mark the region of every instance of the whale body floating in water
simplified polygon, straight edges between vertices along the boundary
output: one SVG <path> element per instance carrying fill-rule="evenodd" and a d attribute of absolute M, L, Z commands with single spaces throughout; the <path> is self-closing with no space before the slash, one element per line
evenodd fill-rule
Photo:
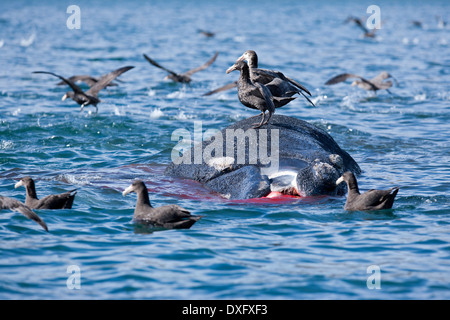
<path fill-rule="evenodd" d="M 183 136 L 184 147 L 172 150 L 172 161 L 165 170 L 165 174 L 170 176 L 190 179 L 200 182 L 207 188 L 220 194 L 224 197 L 232 200 L 266 197 L 272 192 L 303 197 L 321 195 L 345 195 L 346 189 L 344 184 L 336 185 L 336 181 L 345 171 L 350 171 L 357 175 L 361 172 L 359 165 L 346 151 L 342 150 L 332 137 L 325 131 L 305 121 L 282 115 L 274 115 L 270 123 L 257 129 L 253 128 L 254 120 L 250 118 L 239 121 L 192 146 L 190 136 Z M 174 139 L 180 141 L 179 137 Z"/>

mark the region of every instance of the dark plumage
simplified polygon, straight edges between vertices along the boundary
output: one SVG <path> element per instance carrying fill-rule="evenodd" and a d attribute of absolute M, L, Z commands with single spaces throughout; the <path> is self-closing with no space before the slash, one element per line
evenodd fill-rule
<path fill-rule="evenodd" d="M 357 78 L 360 80 L 355 80 L 351 85 L 370 91 L 385 90 L 389 91 L 388 89 L 393 85 L 392 81 L 384 81 L 384 80 L 391 78 L 397 82 L 393 76 L 387 72 L 385 70 L 372 79 L 368 80 L 358 75 L 346 73 L 340 74 L 328 80 L 324 85 L 332 85 L 338 83 L 343 82 L 350 78 Z"/>
<path fill-rule="evenodd" d="M 85 92 L 78 86 L 72 81 L 61 76 L 51 72 L 41 71 L 36 71 L 32 73 L 50 74 L 61 79 L 65 83 L 70 86 L 73 91 L 70 91 L 65 94 L 62 99 L 64 101 L 68 97 L 69 97 L 79 104 L 81 105 L 81 112 L 85 106 L 90 105 L 94 106 L 98 113 L 98 109 L 97 105 L 100 101 L 98 98 L 98 94 L 100 90 L 104 89 L 107 85 L 117 77 L 123 73 L 135 67 L 132 66 L 126 66 L 113 71 L 101 77 L 98 82 Z"/>
<path fill-rule="evenodd" d="M 208 31 L 200 29 L 199 28 L 198 32 L 206 37 L 214 37 L 215 35 L 215 33 L 213 32 Z"/>
<path fill-rule="evenodd" d="M 373 38 L 375 37 L 375 33 L 377 29 L 375 28 L 370 31 L 364 26 L 363 21 L 359 18 L 351 16 L 345 20 L 346 23 L 350 22 L 354 22 L 363 32 L 364 37 L 369 38 Z"/>
<path fill-rule="evenodd" d="M 76 189 L 63 193 L 54 195 L 50 195 L 38 200 L 36 192 L 35 183 L 31 177 L 23 177 L 17 184 L 16 182 L 15 189 L 23 185 L 26 189 L 26 197 L 25 204 L 33 209 L 71 209 L 73 204 L 74 199 L 76 194 Z"/>
<path fill-rule="evenodd" d="M 70 77 L 67 79 L 71 81 L 74 83 L 83 82 L 90 87 L 94 86 L 97 82 L 101 80 L 105 75 L 99 78 L 100 77 L 95 77 L 88 75 L 75 75 Z M 117 84 L 112 82 L 106 85 L 106 87 L 117 86 Z M 63 81 L 61 81 L 57 83 L 58 86 L 67 84 Z"/>
<path fill-rule="evenodd" d="M 257 109 L 261 111 L 262 119 L 260 123 L 253 128 L 258 128 L 265 124 L 267 124 L 272 115 L 275 111 L 275 108 L 280 108 L 296 98 L 290 97 L 274 97 L 269 89 L 270 86 L 276 85 L 276 79 L 272 82 L 270 82 L 265 85 L 255 81 L 250 78 L 250 72 L 247 63 L 241 60 L 237 62 L 226 71 L 227 74 L 235 70 L 240 70 L 240 76 L 237 84 L 238 92 L 238 97 L 241 103 L 248 108 Z M 269 116 L 265 121 L 265 113 L 268 110 Z"/>
<path fill-rule="evenodd" d="M 377 210 L 388 209 L 392 208 L 394 200 L 400 188 L 396 187 L 386 190 L 377 190 L 371 189 L 362 194 L 360 194 L 356 178 L 352 172 L 346 171 L 336 182 L 337 185 L 344 181 L 347 183 L 348 191 L 347 199 L 345 204 L 344 209 L 351 211 L 360 211 Z"/>
<path fill-rule="evenodd" d="M 48 231 L 47 225 L 45 223 L 40 217 L 27 206 L 25 205 L 21 202 L 17 200 L 7 197 L 0 196 L 0 210 L 6 210 L 17 211 L 21 213 L 26 216 L 26 217 L 35 221 L 44 228 L 44 230 Z"/>
<path fill-rule="evenodd" d="M 177 205 L 167 205 L 155 208 L 151 206 L 148 193 L 148 190 L 143 181 L 136 180 L 127 188 L 123 192 L 123 196 L 124 196 L 131 192 L 135 192 L 137 195 L 137 200 L 133 218 L 133 222 L 171 229 L 188 229 L 202 217 L 200 216 L 192 216 L 189 211 Z"/>
<path fill-rule="evenodd" d="M 170 79 L 176 82 L 184 83 L 188 83 L 191 82 L 191 76 L 195 73 L 205 69 L 211 65 L 216 59 L 219 53 L 217 51 L 214 56 L 212 58 L 202 65 L 196 68 L 190 70 L 186 72 L 180 74 L 170 70 L 162 66 L 152 59 L 145 54 L 143 54 L 144 58 L 153 65 L 169 73 L 165 79 Z"/>
<path fill-rule="evenodd" d="M 250 72 L 250 77 L 253 82 L 258 82 L 265 85 L 272 82 L 274 88 L 270 88 L 272 95 L 280 97 L 290 97 L 296 94 L 302 94 L 314 107 L 314 103 L 303 93 L 305 93 L 311 96 L 311 93 L 302 85 L 296 81 L 286 76 L 282 73 L 278 71 L 271 70 L 258 68 L 258 57 L 255 51 L 251 50 L 247 50 L 242 56 L 237 59 L 237 61 L 247 61 Z"/>

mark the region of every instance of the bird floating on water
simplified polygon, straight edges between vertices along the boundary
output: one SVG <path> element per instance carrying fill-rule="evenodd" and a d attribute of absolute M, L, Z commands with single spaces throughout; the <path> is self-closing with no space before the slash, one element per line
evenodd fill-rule
<path fill-rule="evenodd" d="M 154 60 L 149 57 L 145 54 L 143 54 L 144 58 L 151 64 L 169 73 L 166 77 L 165 79 L 170 79 L 176 82 L 185 83 L 190 83 L 192 74 L 193 74 L 200 71 L 205 69 L 211 65 L 216 59 L 219 53 L 220 52 L 216 52 L 214 56 L 212 58 L 202 65 L 196 68 L 187 71 L 183 73 L 177 73 L 162 66 Z"/>
<path fill-rule="evenodd" d="M 366 79 L 358 75 L 347 73 L 340 74 L 328 80 L 324 85 L 331 85 L 343 82 L 350 78 L 355 78 L 359 79 L 352 82 L 351 86 L 357 86 L 365 90 L 377 92 L 375 91 L 380 90 L 386 90 L 390 93 L 389 89 L 393 84 L 391 80 L 384 81 L 391 78 L 395 80 L 396 84 L 398 84 L 398 82 L 392 75 L 385 71 L 383 71 L 375 77 L 369 80 Z"/>
<path fill-rule="evenodd" d="M 360 211 L 379 210 L 388 209 L 392 208 L 394 200 L 399 190 L 399 187 L 395 187 L 388 190 L 376 190 L 372 189 L 360 194 L 356 178 L 352 172 L 347 171 L 336 181 L 336 185 L 337 185 L 343 182 L 346 182 L 348 188 L 348 192 L 347 199 L 345 204 L 344 209 L 350 211 Z"/>
<path fill-rule="evenodd" d="M 200 216 L 192 216 L 189 211 L 177 205 L 167 205 L 156 208 L 152 207 L 149 199 L 148 190 L 143 181 L 139 180 L 136 180 L 127 188 L 123 192 L 123 196 L 124 196 L 131 192 L 135 192 L 137 195 L 137 200 L 133 218 L 133 221 L 137 223 L 170 229 L 188 229 L 202 217 Z"/>
<path fill-rule="evenodd" d="M 249 108 L 260 110 L 262 118 L 260 123 L 256 125 L 256 123 L 254 128 L 258 128 L 265 124 L 267 124 L 276 108 L 283 106 L 291 101 L 295 99 L 295 97 L 274 97 L 271 92 L 270 88 L 278 85 L 279 79 L 275 78 L 271 82 L 264 84 L 254 81 L 250 77 L 250 73 L 248 64 L 241 60 L 235 63 L 234 65 L 227 69 L 226 73 L 229 73 L 235 70 L 240 70 L 240 76 L 237 83 L 238 93 L 238 98 L 243 105 Z M 265 112 L 268 111 L 269 116 L 265 121 Z"/>
<path fill-rule="evenodd" d="M 49 232 L 48 231 L 48 228 L 45 222 L 33 211 L 27 206 L 21 202 L 15 199 L 7 197 L 1 196 L 0 197 L 0 210 L 6 210 L 17 211 L 21 213 L 28 218 L 33 220 L 43 227 L 45 231 Z"/>
<path fill-rule="evenodd" d="M 70 86 L 73 91 L 69 91 L 62 97 L 62 101 L 69 97 L 79 104 L 81 105 L 81 112 L 85 106 L 92 105 L 95 107 L 97 112 L 98 112 L 97 104 L 102 101 L 98 97 L 98 93 L 114 80 L 117 77 L 123 73 L 135 67 L 133 66 L 126 66 L 113 71 L 101 77 L 98 82 L 85 92 L 77 85 L 72 81 L 54 73 L 45 71 L 34 71 L 33 73 L 45 74 L 49 74 L 59 78 L 65 83 Z"/>
<path fill-rule="evenodd" d="M 26 194 L 25 205 L 33 209 L 71 209 L 73 204 L 76 193 L 76 189 L 59 194 L 49 195 L 39 200 L 36 192 L 34 180 L 30 177 L 25 177 L 20 179 L 20 181 L 15 184 L 15 188 L 18 188 L 23 185 L 26 189 Z"/>

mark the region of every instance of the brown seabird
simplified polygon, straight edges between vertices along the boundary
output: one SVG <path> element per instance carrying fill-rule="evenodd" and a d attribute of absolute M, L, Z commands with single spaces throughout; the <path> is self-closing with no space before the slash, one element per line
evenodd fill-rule
<path fill-rule="evenodd" d="M 49 74 L 59 78 L 64 82 L 71 87 L 72 91 L 67 92 L 62 98 L 63 102 L 67 97 L 69 97 L 79 104 L 81 105 L 81 112 L 85 106 L 92 105 L 95 107 L 97 112 L 98 112 L 97 104 L 102 101 L 98 97 L 98 93 L 108 85 L 112 81 L 117 77 L 123 73 L 135 67 L 133 66 L 126 66 L 113 71 L 104 76 L 94 85 L 90 89 L 85 92 L 78 86 L 72 81 L 54 73 L 45 71 L 34 71 L 33 73 Z"/>
<path fill-rule="evenodd" d="M 131 192 L 135 192 L 137 195 L 137 200 L 133 218 L 133 221 L 137 223 L 170 229 L 188 229 L 202 217 L 200 216 L 192 216 L 189 211 L 177 205 L 167 205 L 156 208 L 152 207 L 149 199 L 148 190 L 143 181 L 139 180 L 136 180 L 127 188 L 123 192 L 123 196 L 124 196 Z"/>
<path fill-rule="evenodd" d="M 346 171 L 336 182 L 336 186 L 342 182 L 347 182 L 348 192 L 347 199 L 345 204 L 344 209 L 350 211 L 358 211 L 379 210 L 388 209 L 392 208 L 394 200 L 399 190 L 399 187 L 395 187 L 388 190 L 377 190 L 371 189 L 362 194 L 360 194 L 356 178 L 352 172 Z"/>
<path fill-rule="evenodd" d="M 6 210 L 17 211 L 21 213 L 27 217 L 28 218 L 33 220 L 43 227 L 48 233 L 48 228 L 44 221 L 34 212 L 27 206 L 21 202 L 12 198 L 1 196 L 0 197 L 0 210 Z"/>
<path fill-rule="evenodd" d="M 15 189 L 23 185 L 26 189 L 26 195 L 25 204 L 33 209 L 71 209 L 73 204 L 74 199 L 76 194 L 76 189 L 66 192 L 59 194 L 49 195 L 39 200 L 36 193 L 35 184 L 31 177 L 25 177 L 20 179 L 20 181 L 15 184 Z"/>
<path fill-rule="evenodd" d="M 187 71 L 183 73 L 177 73 L 166 68 L 157 63 L 157 62 L 149 57 L 145 54 L 143 54 L 144 58 L 153 65 L 169 73 L 166 77 L 165 79 L 170 79 L 176 82 L 185 83 L 190 83 L 192 74 L 193 74 L 200 71 L 205 69 L 211 65 L 216 59 L 219 53 L 220 52 L 216 52 L 214 56 L 212 58 L 202 65 L 196 68 Z"/>

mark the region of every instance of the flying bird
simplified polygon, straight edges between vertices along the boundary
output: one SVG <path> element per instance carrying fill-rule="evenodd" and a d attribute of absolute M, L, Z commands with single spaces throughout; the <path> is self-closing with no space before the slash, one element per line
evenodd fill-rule
<path fill-rule="evenodd" d="M 392 75 L 385 71 L 383 71 L 375 77 L 369 80 L 366 79 L 358 75 L 347 73 L 340 74 L 328 80 L 324 85 L 331 85 L 346 81 L 348 79 L 353 78 L 357 78 L 358 80 L 353 81 L 351 85 L 356 86 L 365 90 L 377 92 L 375 91 L 380 90 L 387 90 L 390 94 L 389 88 L 393 86 L 393 82 L 389 80 L 384 81 L 391 78 L 395 80 L 396 84 L 398 84 L 398 82 Z"/>
<path fill-rule="evenodd" d="M 45 74 L 49 74 L 59 78 L 65 83 L 73 90 L 68 92 L 62 97 L 62 101 L 69 97 L 79 104 L 81 105 L 81 112 L 85 106 L 92 105 L 95 107 L 97 112 L 98 112 L 97 104 L 102 101 L 98 97 L 98 93 L 114 80 L 117 77 L 123 73 L 135 67 L 133 66 L 126 66 L 113 71 L 100 78 L 98 82 L 93 85 L 90 89 L 85 92 L 78 86 L 72 81 L 54 73 L 45 71 L 34 71 L 33 73 Z"/>
<path fill-rule="evenodd" d="M 33 211 L 27 206 L 21 202 L 15 199 L 7 197 L 1 196 L 0 197 L 0 210 L 7 210 L 16 211 L 21 213 L 28 218 L 33 220 L 43 227 L 45 229 L 44 230 L 48 231 L 48 228 L 44 221 Z"/>
<path fill-rule="evenodd" d="M 157 63 L 157 62 L 149 57 L 145 54 L 143 54 L 144 58 L 151 64 L 167 72 L 168 72 L 168 74 L 165 79 L 170 79 L 176 82 L 185 83 L 190 83 L 191 81 L 191 76 L 195 73 L 205 69 L 211 65 L 216 59 L 219 53 L 220 52 L 216 52 L 214 56 L 212 58 L 202 65 L 196 68 L 187 71 L 183 73 L 177 73 L 166 68 Z"/>

